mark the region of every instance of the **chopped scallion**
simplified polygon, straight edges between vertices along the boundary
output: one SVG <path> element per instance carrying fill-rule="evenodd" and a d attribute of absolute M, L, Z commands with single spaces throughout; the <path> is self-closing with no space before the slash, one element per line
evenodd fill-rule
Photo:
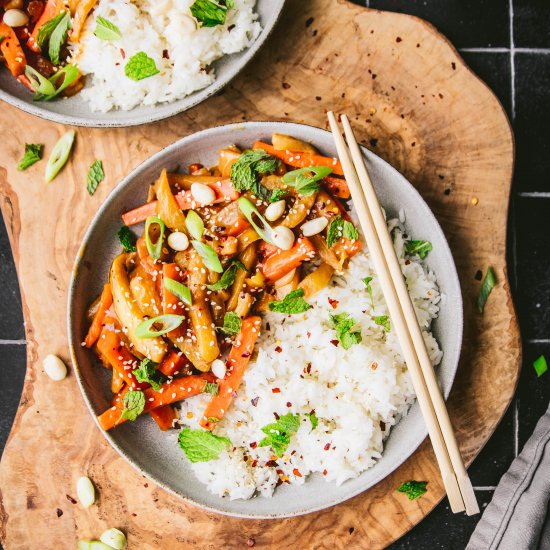
<path fill-rule="evenodd" d="M 493 267 L 489 267 L 486 275 L 483 281 L 480 291 L 478 299 L 478 309 L 480 313 L 483 313 L 485 305 L 490 294 L 496 283 L 496 277 L 492 268 Z"/>
<path fill-rule="evenodd" d="M 185 223 L 191 237 L 197 240 L 200 240 L 204 232 L 204 223 L 201 217 L 193 210 L 189 210 L 187 213 Z"/>
<path fill-rule="evenodd" d="M 193 240 L 191 243 L 193 247 L 201 257 L 206 268 L 217 273 L 223 273 L 223 268 L 219 259 L 215 251 L 211 246 L 201 242 L 197 240 Z"/>
<path fill-rule="evenodd" d="M 45 173 L 45 181 L 48 183 L 52 181 L 67 162 L 73 145 L 76 134 L 74 130 L 69 130 L 58 140 L 51 153 L 46 166 Z"/>
<path fill-rule="evenodd" d="M 180 299 L 184 303 L 189 306 L 193 305 L 192 304 L 192 296 L 189 288 L 181 283 L 170 278 L 164 276 L 164 287 L 170 292 Z"/>
<path fill-rule="evenodd" d="M 254 204 L 245 197 L 241 197 L 238 201 L 239 208 L 261 238 L 265 241 L 271 244 L 274 244 L 273 239 L 273 230 L 269 224 L 254 205 Z M 261 222 L 262 228 L 257 224 L 254 218 Z"/>
<path fill-rule="evenodd" d="M 164 240 L 165 226 L 164 222 L 157 216 L 151 216 L 146 220 L 145 227 L 145 240 L 148 252 L 152 259 L 157 260 L 160 258 L 162 250 L 163 240 Z M 159 229 L 159 234 L 155 243 L 152 242 L 150 234 L 150 229 L 151 225 L 158 225 Z"/>
<path fill-rule="evenodd" d="M 160 336 L 178 328 L 184 320 L 184 317 L 180 315 L 168 314 L 164 314 L 149 319 L 142 322 L 136 327 L 135 332 L 136 337 L 141 338 L 153 338 Z M 162 325 L 162 328 L 154 330 L 153 325 Z"/>

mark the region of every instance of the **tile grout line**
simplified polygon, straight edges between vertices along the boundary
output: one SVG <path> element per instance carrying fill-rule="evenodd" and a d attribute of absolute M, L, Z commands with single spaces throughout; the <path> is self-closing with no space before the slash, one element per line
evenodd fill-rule
<path fill-rule="evenodd" d="M 467 48 L 458 48 L 458 52 L 477 53 L 508 53 L 512 51 L 512 48 L 504 47 L 471 47 Z M 517 49 L 514 45 L 513 51 L 517 54 L 517 53 L 524 54 L 533 54 L 550 55 L 550 48 L 534 48 L 518 47 Z"/>
<path fill-rule="evenodd" d="M 496 486 L 474 486 L 473 489 L 479 491 L 492 491 L 496 490 Z"/>
<path fill-rule="evenodd" d="M 514 17 L 513 0 L 509 0 L 509 17 L 510 39 L 510 58 L 511 80 L 511 115 L 512 123 L 515 119 L 515 109 L 516 105 L 515 96 L 515 55 L 514 32 Z"/>
<path fill-rule="evenodd" d="M 539 339 L 533 338 L 535 339 L 526 339 L 526 342 L 530 344 L 550 344 L 550 338 L 545 338 Z"/>
<path fill-rule="evenodd" d="M 550 198 L 550 192 L 518 192 L 518 197 L 523 198 Z"/>
<path fill-rule="evenodd" d="M 27 343 L 27 341 L 23 339 L 24 340 L 10 340 L 0 339 L 0 345 L 26 345 Z"/>

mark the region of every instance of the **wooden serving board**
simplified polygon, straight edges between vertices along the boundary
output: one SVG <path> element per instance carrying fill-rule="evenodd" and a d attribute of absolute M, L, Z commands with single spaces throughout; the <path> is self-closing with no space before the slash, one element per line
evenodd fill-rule
<path fill-rule="evenodd" d="M 0 158 L 1 209 L 9 231 L 21 286 L 28 344 L 28 368 L 20 407 L 0 467 L 0 539 L 8 550 L 27 548 L 73 548 L 73 539 L 98 536 L 108 526 L 125 529 L 132 549 L 199 548 L 243 548 L 250 537 L 258 548 L 383 548 L 419 522 L 445 496 L 429 440 L 396 472 L 364 494 L 324 512 L 282 520 L 249 521 L 215 515 L 181 502 L 136 473 L 103 439 L 86 408 L 73 375 L 61 383 L 52 382 L 42 371 L 41 360 L 51 352 L 69 360 L 65 321 L 68 283 L 78 246 L 89 221 L 118 180 L 153 153 L 184 135 L 218 124 L 244 120 L 288 120 L 326 127 L 325 110 L 346 111 L 364 142 L 408 177 L 429 203 L 447 235 L 459 271 L 465 304 L 465 333 L 462 360 L 448 406 L 463 455 L 469 464 L 494 432 L 514 393 L 520 367 L 520 337 L 506 273 L 505 236 L 513 161 L 513 140 L 507 117 L 494 95 L 465 65 L 453 47 L 432 26 L 414 17 L 365 9 L 343 1 L 317 0 L 290 0 L 275 31 L 252 64 L 221 93 L 188 112 L 153 125 L 124 129 L 78 129 L 76 146 L 71 162 L 51 185 L 43 182 L 44 161 L 21 173 L 15 168 L 26 143 L 46 143 L 46 156 L 65 128 L 2 105 L 0 123 L 4 129 Z M 70 502 L 66 495 L 75 496 L 75 480 L 86 472 L 93 478 L 100 495 L 97 505 L 87 510 Z M 482 317 L 474 307 L 480 285 L 474 275 L 492 265 L 499 280 Z M 84 176 L 95 158 L 103 159 L 107 177 L 93 197 L 87 195 Z M 408 479 L 429 480 L 428 493 L 412 503 L 394 489 Z"/>

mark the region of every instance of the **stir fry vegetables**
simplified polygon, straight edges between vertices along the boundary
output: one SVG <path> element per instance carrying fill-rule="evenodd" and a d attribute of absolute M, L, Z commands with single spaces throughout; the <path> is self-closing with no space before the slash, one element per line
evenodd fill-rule
<path fill-rule="evenodd" d="M 217 166 L 209 168 L 193 163 L 186 174 L 162 171 L 157 181 L 149 186 L 146 203 L 123 214 L 119 237 L 124 250 L 112 262 L 108 283 L 89 311 L 90 326 L 83 345 L 94 349 L 105 367 L 112 369 L 113 405 L 98 418 L 101 426 L 107 430 L 149 412 L 163 431 L 177 423 L 177 415 L 171 404 L 201 392 L 211 394 L 199 426 L 212 432 L 231 406 L 250 361 L 260 332 L 263 311 L 282 315 L 303 314 L 311 307 L 306 300 L 328 285 L 334 272 L 344 269 L 349 259 L 362 248 L 358 233 L 338 198 L 350 196 L 338 160 L 323 156 L 310 144 L 289 136 L 273 134 L 272 145 L 257 141 L 251 150 L 241 150 L 233 145 L 219 151 Z M 141 236 L 136 238 L 136 224 L 144 222 Z"/>

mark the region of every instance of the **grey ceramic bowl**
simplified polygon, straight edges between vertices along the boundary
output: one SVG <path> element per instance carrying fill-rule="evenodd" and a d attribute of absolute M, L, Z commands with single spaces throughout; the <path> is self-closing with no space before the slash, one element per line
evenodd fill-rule
<path fill-rule="evenodd" d="M 286 133 L 311 142 L 327 155 L 336 155 L 331 134 L 323 130 L 299 124 L 271 122 L 251 122 L 211 128 L 187 137 L 162 150 L 137 168 L 118 185 L 96 214 L 86 234 L 73 271 L 68 304 L 68 334 L 74 368 L 85 400 L 94 417 L 109 407 L 110 374 L 99 365 L 93 353 L 80 345 L 87 329 L 85 314 L 87 306 L 100 292 L 107 279 L 110 262 L 120 250 L 116 234 L 121 225 L 120 214 L 144 202 L 147 185 L 156 179 L 162 168 L 174 169 L 196 161 L 209 166 L 216 162 L 218 149 L 232 143 L 248 146 L 258 139 L 269 140 L 272 132 Z M 177 443 L 177 431 L 161 432 L 150 417 L 141 418 L 103 434 L 114 448 L 139 471 L 170 492 L 196 505 L 228 515 L 253 518 L 277 518 L 303 514 L 335 505 L 368 489 L 391 473 L 414 452 L 428 434 L 419 407 L 415 404 L 408 415 L 394 428 L 386 443 L 383 456 L 373 468 L 339 486 L 325 482 L 320 475 L 312 475 L 303 486 L 282 485 L 270 500 L 260 497 L 249 500 L 229 500 L 212 495 L 197 481 Z M 418 238 L 429 238 L 434 245 L 428 259 L 430 267 L 436 274 L 443 297 L 439 317 L 433 325 L 434 333 L 445 354 L 437 373 L 445 395 L 449 394 L 458 364 L 461 345 L 463 317 L 460 287 L 452 256 L 441 228 L 427 205 L 409 182 L 386 162 L 369 152 L 365 152 L 370 173 L 379 197 L 389 216 L 396 216 L 401 208 L 405 209 L 407 231 Z"/>
<path fill-rule="evenodd" d="M 154 122 L 170 117 L 191 108 L 213 95 L 232 80 L 247 64 L 264 43 L 273 29 L 281 13 L 285 0 L 257 0 L 256 8 L 263 31 L 249 48 L 236 54 L 228 55 L 213 63 L 217 78 L 211 85 L 179 100 L 154 106 L 141 106 L 129 111 L 116 110 L 105 113 L 92 112 L 87 103 L 77 94 L 72 97 L 50 102 L 33 102 L 31 93 L 10 74 L 4 67 L 0 65 L 0 99 L 36 116 L 59 123 L 79 126 L 98 127 L 126 127 Z"/>

